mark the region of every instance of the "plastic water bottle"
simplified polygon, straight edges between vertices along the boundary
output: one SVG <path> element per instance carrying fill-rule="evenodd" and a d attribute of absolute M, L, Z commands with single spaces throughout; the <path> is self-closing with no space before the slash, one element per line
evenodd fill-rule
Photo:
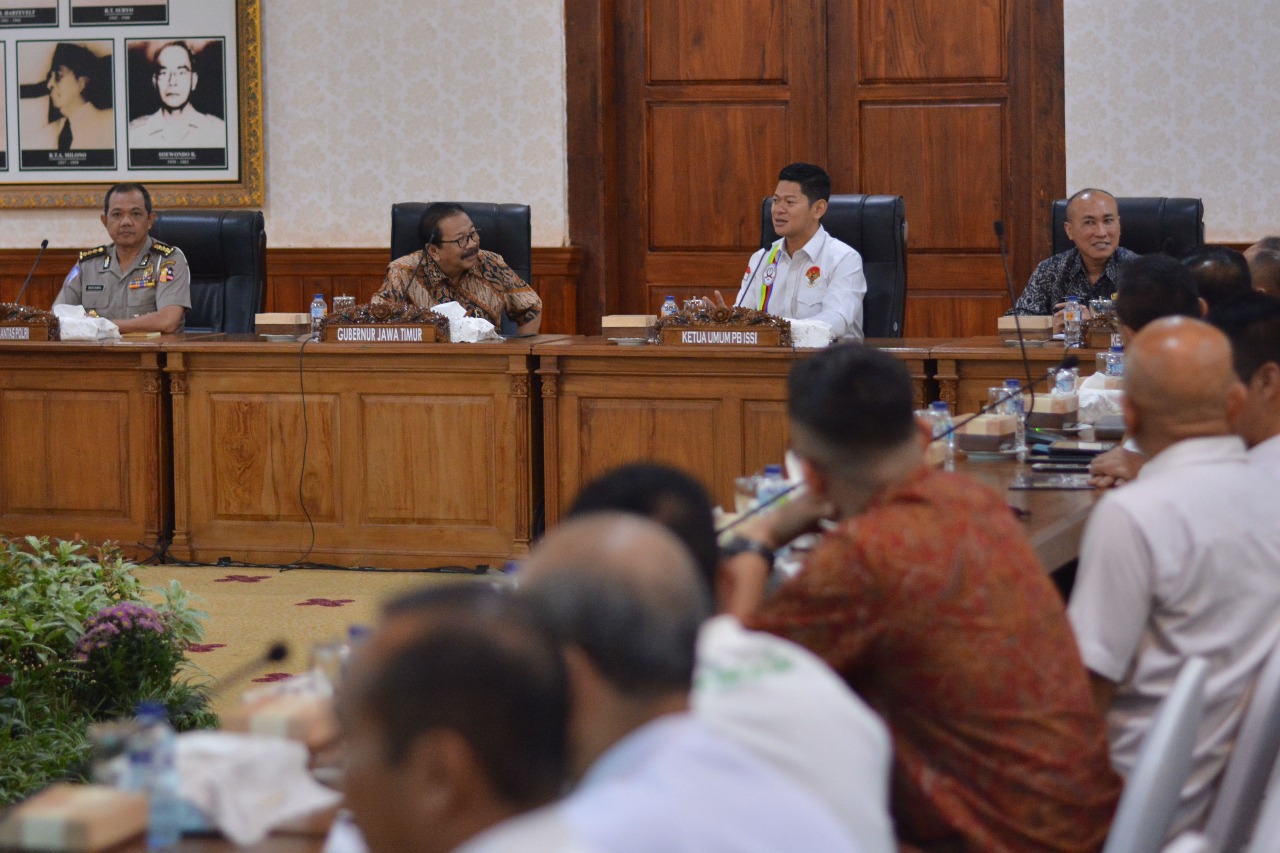
<path fill-rule="evenodd" d="M 1015 415 L 1015 449 L 1020 450 L 1025 449 L 1025 402 L 1021 390 L 1021 383 L 1015 379 L 1005 379 L 1004 384 L 1004 390 L 1008 398 L 1003 407 L 1003 413 Z"/>
<path fill-rule="evenodd" d="M 673 295 L 667 295 L 660 309 L 660 313 L 662 317 L 667 317 L 678 313 L 679 308 Z"/>
<path fill-rule="evenodd" d="M 765 466 L 763 475 L 757 487 L 757 503 L 762 506 L 769 505 L 776 506 L 781 505 L 775 500 L 780 495 L 787 491 L 789 486 L 783 474 L 782 466 L 778 464 L 770 464 Z"/>
<path fill-rule="evenodd" d="M 1077 295 L 1069 295 L 1063 312 L 1064 326 L 1064 344 L 1068 347 L 1082 345 L 1082 309 Z"/>
<path fill-rule="evenodd" d="M 327 304 L 322 293 L 315 293 L 310 308 L 312 336 L 318 336 L 320 331 L 320 325 L 327 314 Z"/>
<path fill-rule="evenodd" d="M 1057 371 L 1055 378 L 1055 393 L 1062 394 L 1070 394 L 1075 393 L 1079 374 L 1078 368 L 1065 368 Z"/>
<path fill-rule="evenodd" d="M 952 418 L 948 402 L 943 401 L 935 401 L 930 404 L 930 410 L 933 420 L 933 435 L 935 439 L 942 439 L 945 443 L 944 470 L 954 470 L 955 456 L 955 435 L 952 429 Z"/>
<path fill-rule="evenodd" d="M 1125 361 L 1124 348 L 1121 336 L 1113 333 L 1109 351 L 1106 356 L 1106 375 L 1110 377 L 1122 377 L 1124 373 Z"/>
<path fill-rule="evenodd" d="M 185 806 L 180 795 L 179 782 L 175 762 L 176 734 L 168 722 L 166 709 L 161 703 L 149 701 L 140 704 L 137 714 L 139 729 L 131 740 L 128 748 L 129 764 L 129 788 L 146 792 L 149 797 L 149 811 L 147 841 L 148 849 L 157 850 L 175 846 L 180 839 L 185 817 Z"/>

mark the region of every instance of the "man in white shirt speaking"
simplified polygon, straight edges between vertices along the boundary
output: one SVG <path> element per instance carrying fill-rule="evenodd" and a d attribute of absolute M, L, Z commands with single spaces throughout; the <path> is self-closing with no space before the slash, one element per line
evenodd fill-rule
<path fill-rule="evenodd" d="M 829 324 L 834 340 L 858 340 L 863 338 L 863 302 L 867 287 L 861 256 L 854 249 L 830 235 L 820 223 L 828 207 L 831 190 L 830 176 L 821 167 L 806 163 L 792 163 L 781 170 L 772 201 L 773 226 L 780 239 L 752 255 L 734 304 L 789 319 L 817 320 Z"/>

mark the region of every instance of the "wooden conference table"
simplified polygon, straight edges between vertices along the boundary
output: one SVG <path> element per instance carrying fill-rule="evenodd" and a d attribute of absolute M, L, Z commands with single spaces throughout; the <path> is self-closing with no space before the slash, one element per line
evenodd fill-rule
<path fill-rule="evenodd" d="M 475 345 L 271 343 L 254 336 L 190 335 L 114 344 L 0 342 L 0 531 L 120 542 L 140 554 L 172 532 L 171 556 L 184 560 L 283 563 L 297 561 L 394 568 L 493 565 L 527 552 L 544 504 L 547 522 L 554 524 L 584 482 L 626 460 L 655 459 L 681 466 L 712 488 L 716 501 L 731 506 L 733 479 L 781 459 L 788 444 L 785 383 L 792 362 L 807 352 L 784 349 L 621 347 L 600 338 L 546 336 Z M 993 338 L 961 341 L 910 339 L 870 341 L 905 361 L 913 377 L 918 403 L 955 396 L 958 412 L 977 410 L 989 385 L 1022 373 L 1018 351 Z M 1028 501 L 1032 537 L 1044 536 L 1045 562 L 1054 567 L 1073 554 L 1091 493 L 1015 493 L 1010 502 Z M 1061 361 L 1061 347 L 1027 350 L 1034 363 L 1047 367 Z M 1085 354 L 1081 372 L 1092 369 L 1093 357 Z"/>

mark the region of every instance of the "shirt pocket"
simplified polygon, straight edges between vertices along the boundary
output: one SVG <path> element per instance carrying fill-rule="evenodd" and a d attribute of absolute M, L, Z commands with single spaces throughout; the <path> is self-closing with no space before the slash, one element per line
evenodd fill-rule
<path fill-rule="evenodd" d="M 156 312 L 156 287 L 128 288 L 127 304 L 128 310 L 127 316 L 131 318 L 144 314 Z"/>
<path fill-rule="evenodd" d="M 824 274 L 817 277 L 812 285 L 805 276 L 801 277 L 796 297 L 797 305 L 797 318 L 801 319 L 809 317 L 821 312 L 828 291 L 828 279 Z"/>
<path fill-rule="evenodd" d="M 91 285 L 85 284 L 82 289 L 81 297 L 81 303 L 86 311 L 95 310 L 101 314 L 103 310 L 108 308 L 110 303 L 110 296 L 106 284 L 96 284 L 92 285 L 95 289 L 90 289 Z"/>

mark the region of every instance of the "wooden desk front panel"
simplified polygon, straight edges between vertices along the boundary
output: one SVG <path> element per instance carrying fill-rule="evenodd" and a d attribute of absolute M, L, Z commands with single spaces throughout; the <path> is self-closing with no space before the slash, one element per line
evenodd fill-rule
<path fill-rule="evenodd" d="M 786 378 L 796 354 L 789 350 L 709 350 L 655 346 L 629 350 L 593 341 L 537 347 L 543 401 L 547 523 L 555 523 L 584 483 L 623 463 L 646 460 L 672 464 L 699 479 L 721 505 L 733 506 L 733 478 L 761 470 L 766 463 L 781 462 L 789 440 L 786 412 Z"/>
<path fill-rule="evenodd" d="M 286 563 L 301 558 L 310 540 L 309 512 L 317 538 L 308 560 L 346 565 L 405 567 L 487 563 L 500 566 L 507 557 L 528 551 L 540 457 L 535 453 L 527 345 L 389 347 L 309 344 L 301 359 L 305 394 L 299 394 L 299 357 L 296 345 L 228 344 L 170 350 L 168 363 L 174 394 L 175 493 L 175 553 L 199 560 L 236 559 Z"/>
<path fill-rule="evenodd" d="M 976 412 L 988 402 L 988 388 L 1003 385 L 1004 379 L 1015 378 L 1025 384 L 1026 376 L 1020 348 L 1016 346 L 1005 346 L 1000 338 L 992 336 L 953 340 L 933 347 L 931 353 L 936 362 L 936 378 L 941 399 L 953 404 L 953 411 L 958 414 Z M 1047 370 L 1061 363 L 1065 350 L 1060 342 L 1050 342 L 1044 346 L 1027 348 L 1026 352 L 1037 394 L 1051 389 L 1046 381 Z M 1079 357 L 1079 372 L 1082 377 L 1094 373 L 1096 349 L 1073 350 Z"/>
<path fill-rule="evenodd" d="M 117 541 L 133 557 L 152 550 L 171 524 L 168 428 L 159 350 L 155 345 L 105 345 L 52 342 L 0 344 L 0 520 L 0 528 L 6 535 L 41 535 L 62 538 L 82 537 L 92 542 Z"/>

